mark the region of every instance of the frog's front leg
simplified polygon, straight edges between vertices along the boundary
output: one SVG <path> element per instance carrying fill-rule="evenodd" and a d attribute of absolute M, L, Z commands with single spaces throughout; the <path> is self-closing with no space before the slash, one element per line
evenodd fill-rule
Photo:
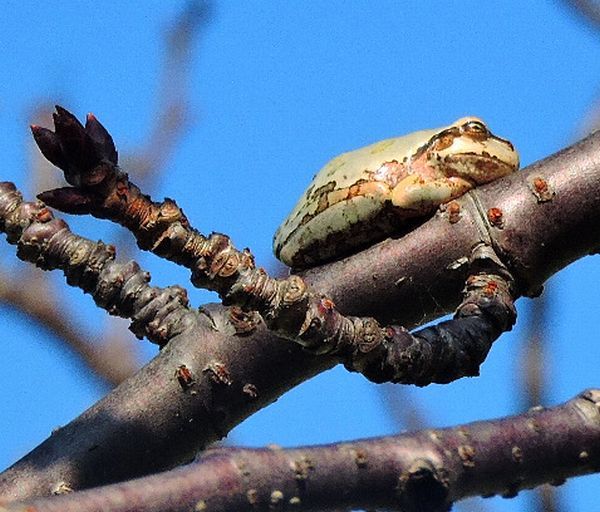
<path fill-rule="evenodd" d="M 391 196 L 392 204 L 399 208 L 416 212 L 426 213 L 436 207 L 464 194 L 473 188 L 474 186 L 471 182 L 459 177 L 445 177 L 434 179 L 430 179 L 424 178 L 416 174 L 411 174 L 403 179 L 392 189 Z"/>

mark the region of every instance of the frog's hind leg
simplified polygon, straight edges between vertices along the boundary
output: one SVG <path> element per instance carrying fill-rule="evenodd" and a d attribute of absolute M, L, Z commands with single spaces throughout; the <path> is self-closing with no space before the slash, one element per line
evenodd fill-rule
<path fill-rule="evenodd" d="M 413 174 L 401 180 L 393 189 L 391 195 L 392 204 L 397 207 L 415 213 L 421 212 L 424 214 L 438 206 L 462 195 L 473 188 L 474 186 L 471 182 L 459 177 L 445 177 L 432 180 L 426 180 L 417 175 Z"/>

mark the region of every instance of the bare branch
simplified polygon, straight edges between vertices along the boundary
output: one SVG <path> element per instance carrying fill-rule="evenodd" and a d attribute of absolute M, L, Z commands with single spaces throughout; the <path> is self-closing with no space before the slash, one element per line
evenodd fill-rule
<path fill-rule="evenodd" d="M 0 509 L 4 512 L 38 512 L 94 510 L 109 512 L 164 512 L 186 510 L 231 512 L 248 509 L 266 511 L 292 508 L 296 510 L 328 510 L 342 507 L 353 508 L 440 512 L 449 510 L 453 502 L 475 495 L 486 496 L 501 494 L 506 497 L 516 496 L 518 492 L 548 482 L 559 485 L 567 478 L 596 471 L 600 464 L 600 390 L 588 390 L 562 406 L 498 420 L 478 422 L 447 429 L 432 429 L 397 436 L 285 450 L 277 447 L 262 449 L 221 448 L 208 451 L 195 463 L 170 472 L 110 486 L 22 504 L 12 504 Z"/>
<path fill-rule="evenodd" d="M 55 432 L 37 448 L 0 475 L 0 500 L 23 499 L 50 494 L 63 483 L 76 490 L 122 480 L 167 469 L 191 460 L 197 451 L 225 435 L 232 428 L 253 413 L 271 403 L 292 387 L 336 364 L 334 359 L 312 356 L 293 344 L 283 342 L 261 327 L 250 335 L 237 335 L 230 321 L 228 311 L 220 306 L 213 306 L 203 311 L 194 327 L 171 340 L 151 362 L 74 421 Z M 183 364 L 192 378 L 182 382 L 180 371 Z"/>
<path fill-rule="evenodd" d="M 186 328 L 187 317 L 195 315 L 189 310 L 185 290 L 177 286 L 161 289 L 148 286 L 150 276 L 133 261 L 123 264 L 114 263 L 115 249 L 100 242 L 96 243 L 73 234 L 65 222 L 55 218 L 42 202 L 26 203 L 11 182 L 0 182 L 0 230 L 6 233 L 8 242 L 17 245 L 17 256 L 45 270 L 62 269 L 69 285 L 78 287 L 93 297 L 97 305 L 112 314 L 132 319 L 130 330 L 140 338 L 144 336 L 158 344 L 163 344 Z"/>

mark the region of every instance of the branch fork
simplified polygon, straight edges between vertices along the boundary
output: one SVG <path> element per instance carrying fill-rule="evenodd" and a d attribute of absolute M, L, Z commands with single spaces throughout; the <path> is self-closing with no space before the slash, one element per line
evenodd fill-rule
<path fill-rule="evenodd" d="M 477 375 L 479 367 L 494 340 L 515 323 L 515 312 L 512 296 L 512 278 L 496 257 L 473 255 L 480 268 L 483 259 L 494 263 L 474 272 L 467 282 L 463 300 L 453 320 L 411 334 L 401 326 L 381 326 L 375 319 L 344 316 L 329 298 L 309 289 L 302 278 L 295 275 L 279 280 L 269 277 L 263 269 L 256 268 L 250 250 L 237 251 L 226 235 L 214 233 L 206 237 L 193 228 L 180 208 L 169 198 L 158 204 L 139 189 L 117 165 L 118 155 L 111 136 L 93 115 L 88 115 L 85 126 L 61 106 L 54 115 L 55 132 L 33 125 L 33 135 L 43 154 L 64 172 L 65 178 L 71 186 L 41 193 L 38 197 L 49 205 L 67 213 L 86 214 L 109 219 L 126 227 L 134 234 L 140 247 L 192 270 L 192 284 L 219 292 L 224 304 L 238 306 L 247 311 L 256 310 L 262 315 L 268 327 L 281 337 L 296 342 L 315 354 L 336 355 L 350 371 L 358 371 L 374 382 L 389 381 L 425 385 L 431 382 L 447 382 L 466 375 Z"/>

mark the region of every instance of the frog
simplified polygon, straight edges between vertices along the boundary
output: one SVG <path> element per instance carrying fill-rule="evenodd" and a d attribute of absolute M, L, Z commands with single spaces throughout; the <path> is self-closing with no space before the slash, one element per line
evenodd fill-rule
<path fill-rule="evenodd" d="M 476 116 L 461 117 L 447 127 L 418 131 L 402 136 L 388 139 L 339 155 L 327 163 L 316 175 L 294 208 L 275 233 L 273 247 L 276 257 L 285 264 L 296 269 L 303 269 L 342 258 L 392 236 L 404 233 L 433 215 L 440 206 L 450 202 L 477 187 L 517 171 L 519 167 L 519 155 L 511 142 L 492 133 L 484 121 Z"/>

